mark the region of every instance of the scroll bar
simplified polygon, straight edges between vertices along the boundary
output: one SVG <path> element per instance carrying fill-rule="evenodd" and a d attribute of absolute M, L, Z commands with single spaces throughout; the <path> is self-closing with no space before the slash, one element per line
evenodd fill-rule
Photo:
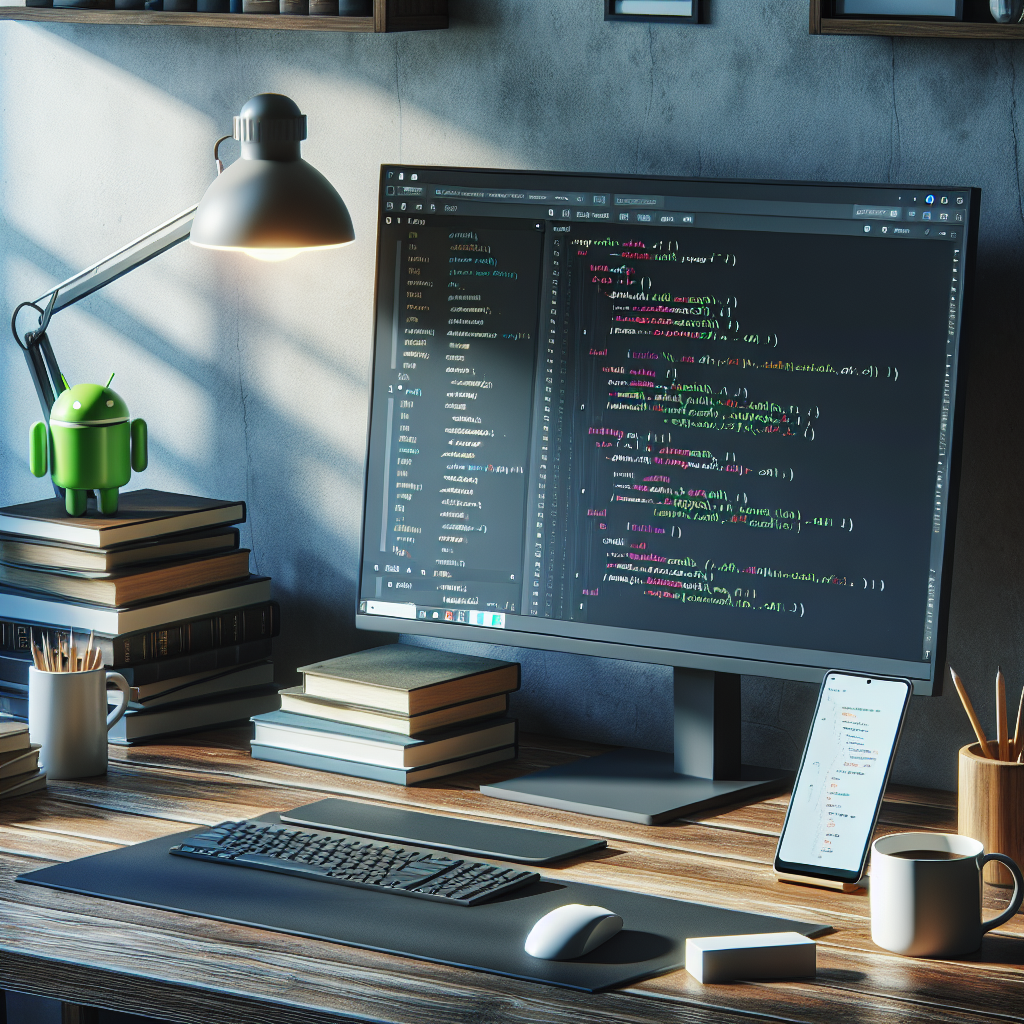
<path fill-rule="evenodd" d="M 389 396 L 388 405 L 384 462 L 385 469 L 383 495 L 380 552 L 387 553 L 387 529 L 389 506 L 389 490 L 393 428 L 393 416 L 394 398 Z M 401 240 L 396 245 L 396 255 L 394 297 L 392 328 L 391 369 L 396 371 L 397 363 L 398 336 L 400 317 L 401 249 Z"/>
<path fill-rule="evenodd" d="M 400 314 L 399 306 L 400 300 L 401 268 L 401 241 L 397 241 L 396 246 L 396 255 L 393 315 L 391 360 L 391 370 L 397 370 L 397 355 Z"/>
<path fill-rule="evenodd" d="M 387 534 L 389 503 L 389 486 L 391 466 L 391 458 L 393 427 L 393 417 L 394 397 L 388 397 L 388 406 L 384 460 L 385 471 L 384 478 L 382 516 L 380 552 L 387 552 Z"/>

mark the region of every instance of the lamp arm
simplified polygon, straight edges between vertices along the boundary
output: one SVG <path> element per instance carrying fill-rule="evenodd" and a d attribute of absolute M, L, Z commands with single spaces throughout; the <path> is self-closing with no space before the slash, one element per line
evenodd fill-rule
<path fill-rule="evenodd" d="M 187 210 L 58 285 L 34 302 L 26 302 L 19 305 L 12 316 L 12 331 L 25 356 L 47 423 L 54 400 L 66 387 L 46 333 L 50 318 L 53 314 L 102 288 L 188 238 L 197 206 Z M 39 326 L 22 337 L 18 333 L 16 323 L 19 312 L 28 306 L 39 312 Z"/>

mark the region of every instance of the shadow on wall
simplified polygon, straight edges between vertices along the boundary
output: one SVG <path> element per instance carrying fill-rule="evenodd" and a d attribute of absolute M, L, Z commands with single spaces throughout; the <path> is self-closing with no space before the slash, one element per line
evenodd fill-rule
<path fill-rule="evenodd" d="M 12 110 L 39 104 L 32 76 L 55 74 L 70 48 L 86 52 L 220 124 L 256 91 L 275 90 L 294 96 L 311 117 L 306 156 L 344 186 L 361 239 L 371 239 L 377 164 L 388 161 L 727 177 L 965 183 L 983 188 L 978 287 L 949 642 L 950 659 L 968 683 L 986 728 L 992 717 L 991 683 L 999 661 L 1015 686 L 1024 681 L 1021 591 L 1024 579 L 1024 534 L 1015 525 L 1024 500 L 1024 439 L 1017 398 L 1024 360 L 1019 337 L 1024 210 L 1019 189 L 1017 75 L 1023 44 L 807 36 L 806 5 L 789 0 L 713 0 L 712 24 L 695 28 L 604 23 L 595 0 L 540 4 L 511 0 L 453 0 L 451 30 L 387 36 L 251 31 L 2 25 L 0 40 Z M 155 449 L 154 462 L 198 492 L 247 496 L 255 569 L 273 576 L 286 625 L 276 651 L 284 680 L 300 665 L 380 640 L 353 629 L 373 257 L 370 244 L 349 265 L 350 279 L 332 285 L 327 271 L 315 271 L 321 294 L 307 311 L 312 289 L 289 270 L 289 292 L 256 269 L 209 262 L 182 271 L 188 289 L 218 311 L 211 331 L 224 341 L 216 359 L 197 360 L 111 299 L 89 299 L 88 312 L 118 337 L 120 351 L 163 365 L 209 396 L 207 420 L 181 425 L 182 433 L 215 452 L 203 461 L 179 440 Z M 669 748 L 670 674 L 663 668 L 517 650 L 527 684 L 514 703 L 526 726 L 605 741 Z M 745 757 L 756 763 L 795 765 L 814 701 L 814 686 L 744 678 Z M 971 737 L 954 696 L 913 701 L 894 778 L 922 785 L 955 786 L 956 748 Z M 88 79 L 80 83 L 84 117 L 97 119 L 105 146 L 131 151 L 152 127 L 100 118 L 117 96 L 93 97 Z M 9 258 L 20 258 L 59 278 L 75 270 L 0 222 Z M 30 156 L 41 163 L 65 158 L 60 141 L 39 137 Z M 93 205 L 98 221 L 117 214 L 116 187 Z M 35 168 L 3 162 L 4 181 L 23 181 Z M 148 190 L 145 177 L 116 183 L 136 199 Z M 3 444 L 20 458 L 22 432 Z M 808 287 L 829 268 L 810 268 Z"/>
<path fill-rule="evenodd" d="M 115 301 L 120 283 L 85 301 L 89 317 L 96 318 L 120 343 L 114 366 L 120 369 L 116 383 L 133 409 L 146 408 L 150 425 L 151 469 L 132 480 L 132 487 L 159 487 L 247 500 L 249 514 L 241 542 L 252 549 L 251 571 L 274 577 L 274 598 L 282 603 L 286 628 L 274 647 L 279 663 L 292 667 L 380 641 L 378 634 L 355 632 L 351 611 L 354 605 L 362 467 L 362 438 L 354 445 L 331 444 L 317 428 L 315 396 L 276 402 L 253 378 L 250 337 L 243 347 L 235 341 L 246 329 L 234 300 L 225 304 L 220 297 L 237 293 L 230 265 L 214 260 L 215 274 L 193 283 L 195 300 L 218 310 L 215 333 L 228 341 L 216 349 L 217 358 L 204 359 L 181 348 Z M 266 343 L 289 362 L 316 367 L 314 388 L 330 394 L 364 394 L 365 375 L 353 372 L 340 347 L 333 359 L 313 349 L 304 334 L 264 309 L 258 315 Z M 7 225 L 4 234 L 7 260 L 20 260 L 45 272 L 48 279 L 63 280 L 76 270 Z M 74 312 L 68 311 L 55 318 L 49 335 L 68 378 L 75 382 L 83 359 Z M 182 419 L 177 394 L 200 392 L 214 413 L 195 424 Z M 12 464 L 24 462 L 22 437 L 7 437 L 4 446 Z M 14 351 L 12 386 L 29 389 L 27 369 Z M 200 251 L 184 245 L 161 260 L 207 258 Z M 31 481 L 37 496 L 48 496 L 49 481 Z"/>

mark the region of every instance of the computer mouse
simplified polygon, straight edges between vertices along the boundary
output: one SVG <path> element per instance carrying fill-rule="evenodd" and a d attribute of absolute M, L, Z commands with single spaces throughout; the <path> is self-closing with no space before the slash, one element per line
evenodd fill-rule
<path fill-rule="evenodd" d="M 525 951 L 533 957 L 551 960 L 565 960 L 584 956 L 610 939 L 622 929 L 623 921 L 620 916 L 602 907 L 577 904 L 569 904 L 553 910 L 538 920 L 526 939 Z"/>

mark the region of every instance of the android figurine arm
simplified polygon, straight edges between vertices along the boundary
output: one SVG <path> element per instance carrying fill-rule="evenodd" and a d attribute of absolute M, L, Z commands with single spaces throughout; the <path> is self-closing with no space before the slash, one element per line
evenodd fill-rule
<path fill-rule="evenodd" d="M 40 421 L 33 424 L 30 430 L 30 470 L 36 477 L 42 477 L 48 472 L 49 454 L 49 431 L 45 422 Z"/>
<path fill-rule="evenodd" d="M 148 432 L 146 422 L 140 418 L 136 418 L 131 423 L 131 467 L 134 472 L 143 472 L 148 467 Z"/>

